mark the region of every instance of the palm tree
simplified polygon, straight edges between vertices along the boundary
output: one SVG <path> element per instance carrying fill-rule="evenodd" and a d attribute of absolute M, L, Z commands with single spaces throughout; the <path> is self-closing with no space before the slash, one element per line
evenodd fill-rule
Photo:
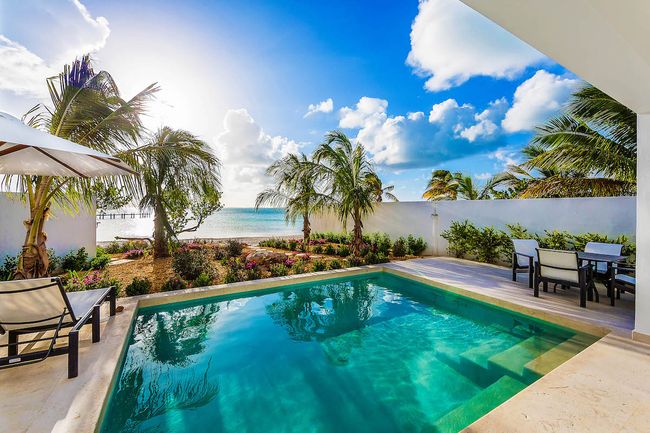
<path fill-rule="evenodd" d="M 213 154 L 206 143 L 187 131 L 163 127 L 151 135 L 137 157 L 140 168 L 141 199 L 139 205 L 141 209 L 150 208 L 154 211 L 153 257 L 165 257 L 169 255 L 169 241 L 177 237 L 180 233 L 194 231 L 201 225 L 206 217 L 220 209 L 220 192 L 219 161 Z M 187 223 L 191 219 L 196 223 L 188 228 Z"/>
<path fill-rule="evenodd" d="M 450 171 L 439 169 L 433 171 L 430 179 L 422 196 L 425 199 L 429 201 L 448 200 L 457 200 L 457 186 L 455 182 L 454 176 Z"/>
<path fill-rule="evenodd" d="M 376 173 L 371 173 L 367 176 L 366 180 L 372 187 L 376 202 L 382 202 L 384 199 L 396 202 L 399 201 L 395 195 L 391 192 L 394 190 L 394 185 L 383 186 L 382 181 Z"/>
<path fill-rule="evenodd" d="M 362 230 L 363 226 L 362 218 L 372 212 L 376 201 L 376 193 L 375 182 L 369 182 L 375 172 L 363 145 L 359 143 L 353 145 L 347 136 L 342 131 L 331 131 L 326 135 L 325 140 L 314 152 L 315 173 L 328 187 L 330 196 L 335 203 L 335 210 L 344 225 L 350 217 L 353 223 L 353 233 L 352 254 L 359 257 L 363 242 Z"/>
<path fill-rule="evenodd" d="M 28 125 L 43 129 L 54 135 L 106 153 L 114 155 L 132 164 L 131 154 L 125 151 L 132 148 L 142 129 L 140 118 L 146 103 L 158 89 L 155 84 L 150 85 L 128 101 L 123 100 L 115 83 L 107 71 L 94 72 L 90 59 L 87 55 L 69 65 L 65 65 L 62 73 L 46 80 L 52 105 L 38 104 L 22 118 Z M 25 239 L 17 267 L 15 278 L 32 278 L 46 276 L 49 263 L 46 245 L 47 236 L 43 228 L 53 206 L 72 212 L 77 210 L 80 202 L 88 206 L 92 205 L 92 181 L 85 179 L 60 178 L 49 176 L 4 176 L 5 186 L 18 186 L 20 195 L 28 202 L 29 216 L 24 223 L 26 230 Z M 123 179 L 125 183 L 132 188 L 131 179 Z"/>
<path fill-rule="evenodd" d="M 496 185 L 497 178 L 493 178 L 489 180 L 481 187 L 477 186 L 474 182 L 472 177 L 459 172 L 453 173 L 447 170 L 438 169 L 433 171 L 424 193 L 422 197 L 430 201 L 463 199 L 470 200 L 481 200 L 490 199 L 493 189 Z"/>
<path fill-rule="evenodd" d="M 302 217 L 303 223 L 303 245 L 308 251 L 311 230 L 310 219 L 311 215 L 324 207 L 329 201 L 328 197 L 317 190 L 316 185 L 317 178 L 311 169 L 313 166 L 307 156 L 303 154 L 298 155 L 291 154 L 273 163 L 267 170 L 267 174 L 275 179 L 274 186 L 258 194 L 255 205 L 256 210 L 265 205 L 276 207 L 284 207 L 286 221 L 294 223 L 298 217 Z"/>
<path fill-rule="evenodd" d="M 520 167 L 526 170 L 534 170 L 542 174 L 541 178 L 535 177 L 529 188 L 522 192 L 521 197 L 568 196 L 611 196 L 635 194 L 636 190 L 636 113 L 593 86 L 586 86 L 575 93 L 565 112 L 538 128 L 530 146 L 534 155 Z"/>

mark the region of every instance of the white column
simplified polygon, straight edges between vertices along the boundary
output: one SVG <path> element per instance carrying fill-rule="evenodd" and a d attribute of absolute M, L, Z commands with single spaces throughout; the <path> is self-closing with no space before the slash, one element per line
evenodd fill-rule
<path fill-rule="evenodd" d="M 637 118 L 638 123 L 637 132 L 637 211 L 636 234 L 637 254 L 636 258 L 637 274 L 637 286 L 635 304 L 635 325 L 634 338 L 645 341 L 650 341 L 650 114 L 640 114 Z"/>

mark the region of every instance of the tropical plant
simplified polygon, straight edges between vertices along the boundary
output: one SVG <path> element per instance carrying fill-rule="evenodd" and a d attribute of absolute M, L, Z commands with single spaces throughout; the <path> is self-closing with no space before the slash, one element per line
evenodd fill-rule
<path fill-rule="evenodd" d="M 366 180 L 372 189 L 374 196 L 374 200 L 381 203 L 384 199 L 396 202 L 399 201 L 392 191 L 395 189 L 394 185 L 384 186 L 379 176 L 375 173 L 369 173 L 366 178 Z"/>
<path fill-rule="evenodd" d="M 187 285 L 183 279 L 177 276 L 174 276 L 169 279 L 161 286 L 160 291 L 162 292 L 166 292 L 179 290 L 183 290 L 187 288 Z"/>
<path fill-rule="evenodd" d="M 313 165 L 306 155 L 289 154 L 285 157 L 273 163 L 266 171 L 268 175 L 274 178 L 274 186 L 265 190 L 258 194 L 255 205 L 256 210 L 265 205 L 276 207 L 285 207 L 285 220 L 294 224 L 298 217 L 302 218 L 303 245 L 307 251 L 311 232 L 310 218 L 312 214 L 320 210 L 329 202 L 329 198 L 317 189 L 317 179 L 312 170 Z"/>
<path fill-rule="evenodd" d="M 169 243 L 182 233 L 196 231 L 208 216 L 220 209 L 220 179 L 219 172 L 220 162 L 206 143 L 187 131 L 163 127 L 148 137 L 144 147 L 150 151 L 137 154 L 141 175 L 139 184 L 141 197 L 139 204 L 140 209 L 153 209 L 154 216 L 153 249 L 154 257 L 169 257 Z"/>
<path fill-rule="evenodd" d="M 125 292 L 127 296 L 135 296 L 144 295 L 150 293 L 152 286 L 151 282 L 147 277 L 143 278 L 135 277 L 130 284 L 125 287 Z"/>
<path fill-rule="evenodd" d="M 344 225 L 350 217 L 353 224 L 351 247 L 353 255 L 359 256 L 363 241 L 363 217 L 373 212 L 376 199 L 376 183 L 373 179 L 376 174 L 363 145 L 359 143 L 353 144 L 347 136 L 341 131 L 331 131 L 326 135 L 325 140 L 316 150 L 314 154 L 315 168 L 314 172 L 324 181 L 328 188 L 328 194 L 334 204 L 333 208 Z"/>
<path fill-rule="evenodd" d="M 439 170 L 433 171 L 425 191 L 422 196 L 425 199 L 430 201 L 449 200 L 463 199 L 470 200 L 481 200 L 490 199 L 494 188 L 499 183 L 500 178 L 492 178 L 487 181 L 482 186 L 476 185 L 472 177 L 459 172 L 452 173 L 447 170 Z"/>
<path fill-rule="evenodd" d="M 128 101 L 123 99 L 111 75 L 107 71 L 94 72 L 89 55 L 64 66 L 63 72 L 46 80 L 50 98 L 50 105 L 39 104 L 27 112 L 23 118 L 27 125 L 47 131 L 51 134 L 115 156 L 133 165 L 134 144 L 139 137 L 142 127 L 140 116 L 144 112 L 145 104 L 158 89 L 155 84 L 150 85 Z M 31 278 L 45 276 L 48 270 L 47 235 L 44 230 L 45 223 L 54 208 L 71 212 L 77 211 L 80 204 L 92 206 L 92 180 L 81 178 L 61 178 L 50 176 L 4 176 L 5 186 L 18 187 L 18 193 L 28 204 L 29 214 L 24 223 L 26 230 L 25 239 L 15 275 L 16 278 Z M 111 180 L 107 178 L 99 181 L 105 182 L 122 182 L 132 191 L 132 179 Z"/>
<path fill-rule="evenodd" d="M 393 256 L 398 257 L 402 257 L 406 255 L 408 251 L 406 240 L 402 237 L 400 237 L 394 241 L 392 248 L 392 252 Z"/>
<path fill-rule="evenodd" d="M 184 246 L 176 250 L 172 257 L 172 269 L 183 278 L 189 281 L 197 279 L 202 273 L 206 273 L 211 279 L 216 275 L 216 271 L 210 259 L 208 250 L 204 249 L 190 249 Z"/>
<path fill-rule="evenodd" d="M 539 127 L 531 143 L 525 150 L 529 159 L 518 167 L 510 170 L 516 179 L 524 179 L 527 184 L 519 196 L 523 198 L 541 197 L 612 196 L 636 194 L 637 141 L 636 136 L 636 113 L 595 87 L 587 85 L 576 92 L 563 113 L 551 119 Z"/>

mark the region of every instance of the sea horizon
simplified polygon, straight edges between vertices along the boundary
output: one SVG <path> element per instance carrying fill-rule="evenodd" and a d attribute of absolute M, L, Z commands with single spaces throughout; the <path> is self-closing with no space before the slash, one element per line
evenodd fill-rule
<path fill-rule="evenodd" d="M 286 223 L 284 215 L 284 208 L 261 208 L 257 210 L 253 207 L 225 207 L 207 218 L 204 222 L 196 231 L 183 233 L 178 236 L 182 239 L 205 238 L 229 238 L 301 235 L 300 229 L 297 224 Z M 106 242 L 114 240 L 116 236 L 125 237 L 147 237 L 152 235 L 153 229 L 153 215 L 145 218 L 107 219 L 97 219 L 96 242 Z M 140 212 L 136 208 L 125 208 L 119 210 L 107 211 L 108 214 L 114 214 Z"/>

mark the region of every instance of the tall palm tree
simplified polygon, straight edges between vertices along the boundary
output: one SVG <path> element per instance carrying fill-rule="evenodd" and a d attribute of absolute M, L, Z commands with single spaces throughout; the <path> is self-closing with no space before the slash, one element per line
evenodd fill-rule
<path fill-rule="evenodd" d="M 384 199 L 396 202 L 399 201 L 392 191 L 395 189 L 394 185 L 384 186 L 379 176 L 375 173 L 371 173 L 367 175 L 366 181 L 372 186 L 376 202 L 382 202 Z"/>
<path fill-rule="evenodd" d="M 424 193 L 422 197 L 430 201 L 463 199 L 470 200 L 483 200 L 491 198 L 491 193 L 496 183 L 496 178 L 489 179 L 482 187 L 475 184 L 472 177 L 459 172 L 451 173 L 450 171 L 440 169 L 433 171 Z"/>
<path fill-rule="evenodd" d="M 140 118 L 146 103 L 158 89 L 155 84 L 150 85 L 129 100 L 122 99 L 117 86 L 107 71 L 96 72 L 92 69 L 91 58 L 87 55 L 69 65 L 65 65 L 62 74 L 46 79 L 51 101 L 50 105 L 40 104 L 31 109 L 23 118 L 28 125 L 45 130 L 54 135 L 118 157 L 132 164 L 132 155 L 125 151 L 132 149 L 142 130 Z M 79 203 L 92 205 L 92 181 L 84 179 L 60 178 L 49 176 L 4 176 L 5 186 L 19 186 L 19 193 L 28 202 L 29 216 L 24 222 L 26 233 L 15 277 L 20 279 L 46 276 L 49 263 L 46 245 L 47 236 L 44 227 L 53 207 L 76 212 Z M 133 188 L 132 179 L 124 179 L 128 186 Z"/>
<path fill-rule="evenodd" d="M 346 223 L 349 217 L 353 221 L 353 232 L 352 253 L 359 257 L 363 242 L 362 232 L 363 226 L 362 218 L 374 210 L 374 205 L 376 198 L 374 183 L 368 181 L 375 172 L 363 145 L 359 143 L 353 145 L 348 137 L 342 131 L 332 131 L 326 134 L 325 141 L 314 151 L 315 173 L 321 178 L 328 187 L 330 195 L 335 202 L 335 209 L 342 223 Z"/>
<path fill-rule="evenodd" d="M 206 143 L 187 131 L 163 127 L 151 135 L 137 157 L 140 169 L 141 198 L 139 205 L 141 209 L 150 208 L 154 213 L 154 238 L 153 247 L 154 257 L 165 257 L 169 255 L 169 241 L 184 232 L 194 231 L 201 225 L 205 218 L 220 208 L 220 192 L 219 161 L 210 150 Z M 195 222 L 190 228 L 186 226 L 190 218 Z"/>
<path fill-rule="evenodd" d="M 259 193 L 256 199 L 255 208 L 256 210 L 265 205 L 276 207 L 285 207 L 285 219 L 289 222 L 295 223 L 297 218 L 301 217 L 303 221 L 303 245 L 308 250 L 311 231 L 310 218 L 313 213 L 319 211 L 329 202 L 328 197 L 317 190 L 316 185 L 317 178 L 311 169 L 313 165 L 306 155 L 291 154 L 273 163 L 267 170 L 267 174 L 275 179 L 274 186 Z"/>
<path fill-rule="evenodd" d="M 565 112 L 537 128 L 537 132 L 530 144 L 540 151 L 521 166 L 527 170 L 534 170 L 543 174 L 542 179 L 537 179 L 522 193 L 520 197 L 563 196 L 609 196 L 635 194 L 636 190 L 636 114 L 631 110 L 600 90 L 592 86 L 586 86 L 575 93 Z"/>

